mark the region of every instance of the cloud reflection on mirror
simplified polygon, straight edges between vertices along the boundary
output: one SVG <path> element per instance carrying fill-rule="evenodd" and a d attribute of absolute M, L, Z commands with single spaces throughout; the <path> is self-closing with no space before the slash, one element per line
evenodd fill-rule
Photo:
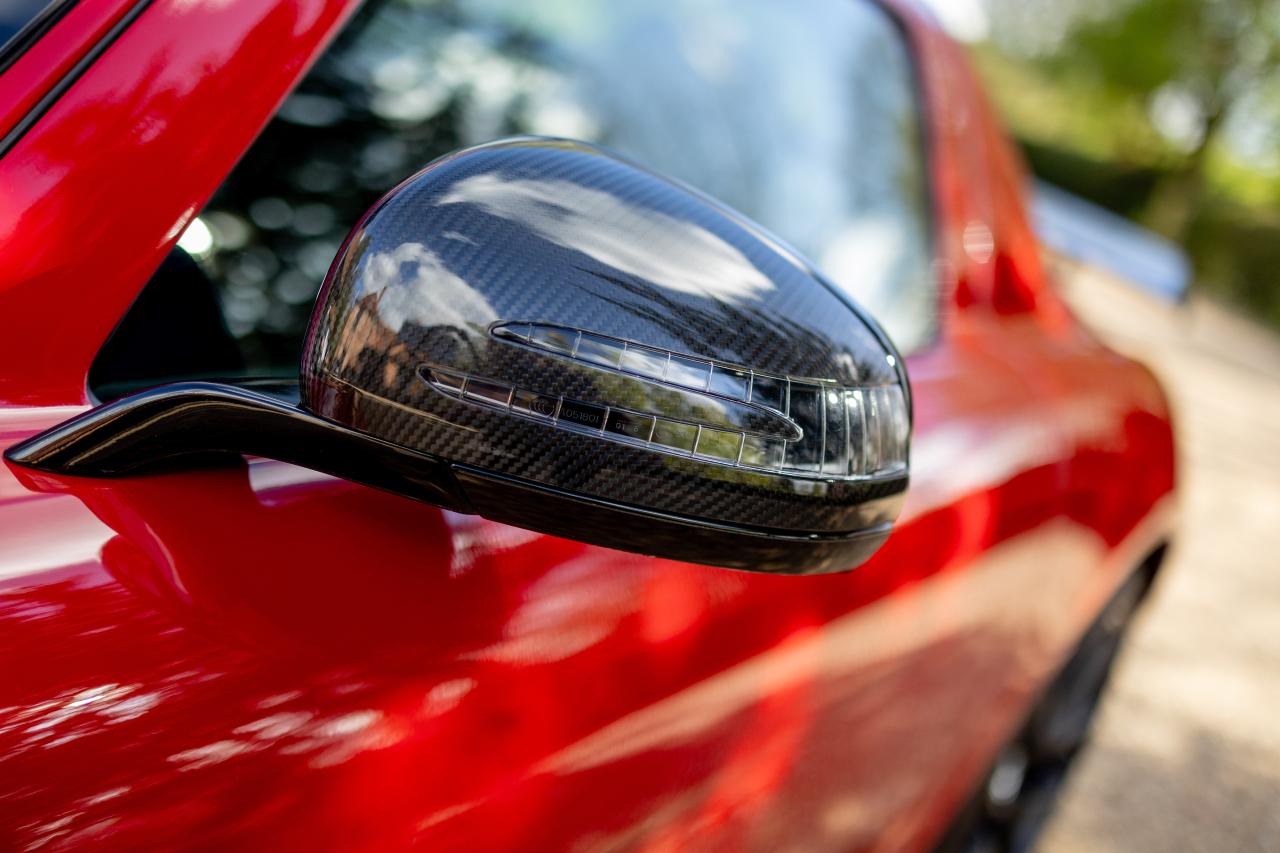
<path fill-rule="evenodd" d="M 585 187 L 580 183 L 551 179 L 505 178 L 491 172 L 460 180 L 436 204 L 468 204 L 532 230 L 546 240 L 583 253 L 610 268 L 669 289 L 735 303 L 748 301 L 775 286 L 769 279 L 753 267 L 739 250 L 708 229 L 692 229 L 690 221 L 628 201 L 601 189 Z M 573 208 L 564 206 L 565 198 L 575 201 Z"/>
<path fill-rule="evenodd" d="M 363 295 L 376 295 L 377 314 L 390 331 L 398 334 L 406 323 L 459 327 L 486 325 L 499 318 L 492 306 L 473 286 L 447 268 L 436 253 L 419 242 L 405 242 L 390 250 L 370 252 L 362 257 L 360 279 Z"/>

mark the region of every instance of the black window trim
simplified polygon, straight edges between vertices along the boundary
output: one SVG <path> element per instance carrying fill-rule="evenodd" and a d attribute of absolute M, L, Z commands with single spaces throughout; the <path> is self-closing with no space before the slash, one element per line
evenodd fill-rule
<path fill-rule="evenodd" d="M 51 29 L 77 4 L 78 0 L 53 0 L 0 46 L 0 75 L 8 70 L 29 49 Z"/>
<path fill-rule="evenodd" d="M 24 116 L 0 138 L 0 157 L 5 156 L 17 143 L 97 60 L 150 4 L 152 0 L 137 0 L 111 27 L 70 69 L 50 87 Z M 45 12 L 57 8 L 56 17 L 47 21 L 43 19 L 44 13 L 25 27 L 0 49 L 5 52 L 21 38 L 28 35 L 28 30 L 40 20 L 42 27 L 17 47 L 19 53 L 10 60 L 6 58 L 10 65 L 43 36 L 76 4 L 78 0 L 55 0 L 55 4 L 47 8 Z M 0 73 L 8 69 L 6 65 L 0 68 Z"/>

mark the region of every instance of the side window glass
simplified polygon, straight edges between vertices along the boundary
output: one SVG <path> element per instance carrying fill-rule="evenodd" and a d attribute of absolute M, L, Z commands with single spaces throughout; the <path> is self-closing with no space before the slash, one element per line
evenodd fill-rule
<path fill-rule="evenodd" d="M 425 163 L 455 148 L 513 134 L 569 136 L 602 143 L 649 167 L 698 187 L 757 220 L 812 259 L 832 280 L 875 314 L 905 352 L 930 340 L 935 320 L 925 162 L 913 69 L 901 32 L 882 8 L 859 0 L 694 0 L 627 0 L 530 3 L 519 0 L 373 0 L 318 62 L 180 240 L 178 253 L 190 257 L 162 267 L 147 291 L 179 289 L 192 296 L 189 314 L 220 304 L 221 316 L 200 322 L 220 344 L 203 346 L 209 357 L 163 357 L 150 347 L 151 367 L 129 337 L 154 338 L 135 309 L 124 321 L 96 365 L 90 383 L 103 396 L 129 385 L 166 378 L 164 365 L 182 365 L 183 375 L 294 375 L 314 295 L 344 235 L 374 200 Z M 138 305 L 183 301 L 146 294 Z M 172 322 L 182 309 L 149 312 Z"/>
<path fill-rule="evenodd" d="M 59 6 L 70 5 L 49 0 L 6 0 L 0 3 L 0 71 L 4 70 L 24 46 L 18 43 L 24 41 L 27 32 L 32 32 L 39 27 L 42 19 L 46 20 L 57 15 Z"/>

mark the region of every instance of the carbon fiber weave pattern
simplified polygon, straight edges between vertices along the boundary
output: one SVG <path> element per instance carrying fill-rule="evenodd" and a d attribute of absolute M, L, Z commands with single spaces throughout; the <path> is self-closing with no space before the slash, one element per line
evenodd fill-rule
<path fill-rule="evenodd" d="M 842 388 L 895 387 L 910 401 L 902 362 L 877 326 L 778 240 L 711 200 L 591 146 L 560 140 L 520 139 L 470 149 L 437 161 L 389 193 L 351 233 L 321 289 L 302 364 L 303 405 L 323 417 L 422 453 L 575 494 L 670 514 L 767 530 L 840 534 L 886 524 L 896 518 L 907 483 L 905 464 L 856 477 L 817 463 L 809 472 L 757 470 L 722 460 L 674 455 L 552 425 L 443 392 L 424 379 L 424 370 L 443 369 L 603 407 L 614 407 L 749 433 L 799 435 L 795 413 L 769 412 L 709 387 L 704 390 L 596 365 L 504 338 L 493 330 L 512 323 L 567 327 L 776 376 L 807 377 Z"/>

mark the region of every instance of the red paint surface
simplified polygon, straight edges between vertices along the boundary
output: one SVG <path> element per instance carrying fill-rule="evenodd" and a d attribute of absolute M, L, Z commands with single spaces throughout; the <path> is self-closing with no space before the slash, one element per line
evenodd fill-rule
<path fill-rule="evenodd" d="M 0 77 L 0 135 L 5 134 L 28 113 L 39 101 L 129 9 L 128 5 L 115 0 L 77 0 L 74 4 L 42 38 L 26 50 Z"/>
<path fill-rule="evenodd" d="M 940 339 L 908 361 L 917 409 L 907 514 L 883 551 L 855 573 L 822 577 L 767 577 L 684 565 L 594 548 L 450 513 L 272 462 L 111 482 L 38 477 L 0 466 L 0 846 L 43 849 L 237 845 L 260 849 L 539 848 L 920 848 L 934 840 L 1122 576 L 1169 531 L 1173 441 L 1163 396 L 1147 371 L 1105 350 L 1079 329 L 1045 284 L 1017 190 L 1020 171 L 956 48 L 914 12 L 905 10 L 929 105 L 944 298 Z M 0 448 L 78 411 L 90 358 L 180 231 L 349 9 L 315 0 L 156 1 L 0 164 Z M 975 222 L 993 235 L 991 257 L 964 251 L 963 231 Z"/>

